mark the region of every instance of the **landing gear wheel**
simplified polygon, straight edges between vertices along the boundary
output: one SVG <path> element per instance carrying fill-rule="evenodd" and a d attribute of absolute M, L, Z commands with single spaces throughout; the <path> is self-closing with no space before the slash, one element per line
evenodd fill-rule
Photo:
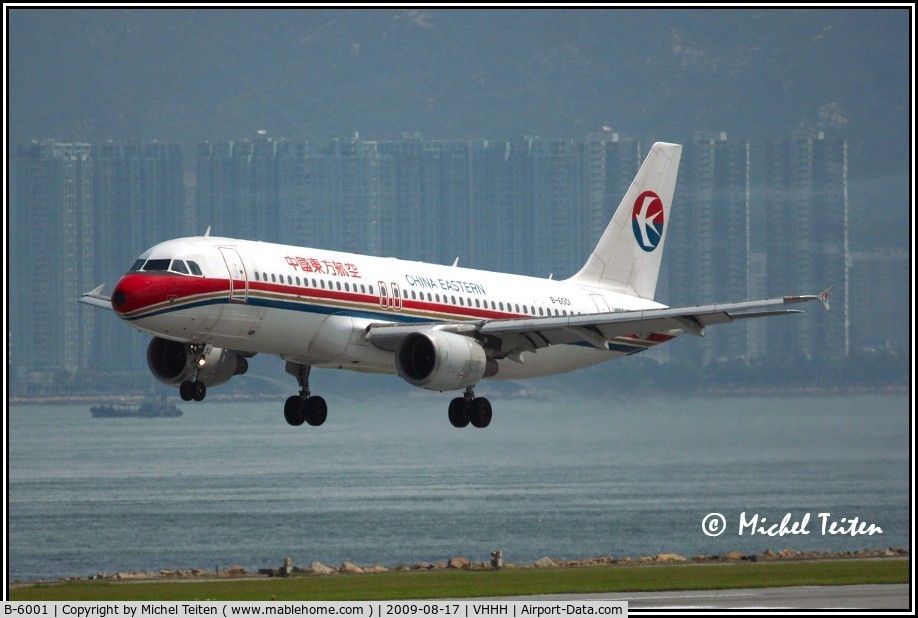
<path fill-rule="evenodd" d="M 181 383 L 179 388 L 180 392 L 180 396 L 183 401 L 191 401 L 193 398 L 193 382 L 185 380 Z"/>
<path fill-rule="evenodd" d="M 483 397 L 479 397 L 474 399 L 471 403 L 468 414 L 471 424 L 478 428 L 484 428 L 489 425 L 492 419 L 492 408 L 489 400 Z"/>
<path fill-rule="evenodd" d="M 327 405 L 324 399 L 319 396 L 314 396 L 308 398 L 305 402 L 305 419 L 308 424 L 312 426 L 321 426 L 326 420 L 328 412 Z"/>
<path fill-rule="evenodd" d="M 301 426 L 307 419 L 305 401 L 300 397 L 295 395 L 288 398 L 285 403 L 284 410 L 285 419 L 291 426 Z"/>
<path fill-rule="evenodd" d="M 200 380 L 196 380 L 191 383 L 191 388 L 192 398 L 196 401 L 201 401 L 205 398 L 206 394 L 206 387 L 204 383 Z"/>
<path fill-rule="evenodd" d="M 464 428 L 470 423 L 469 414 L 469 407 L 465 397 L 457 397 L 450 402 L 448 415 L 452 425 L 457 428 Z"/>

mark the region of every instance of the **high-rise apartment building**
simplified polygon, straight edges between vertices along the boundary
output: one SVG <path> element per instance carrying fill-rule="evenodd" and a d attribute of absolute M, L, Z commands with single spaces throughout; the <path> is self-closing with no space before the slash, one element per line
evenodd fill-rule
<path fill-rule="evenodd" d="M 911 326 L 909 313 L 911 288 L 910 257 L 908 249 L 904 248 L 885 248 L 853 253 L 851 257 L 851 299 L 849 303 L 851 353 L 868 351 L 893 352 L 905 358 L 909 355 L 910 340 L 907 335 Z"/>
<path fill-rule="evenodd" d="M 588 135 L 584 145 L 584 184 L 581 209 L 582 235 L 581 249 L 585 252 L 582 257 L 583 262 L 598 241 L 632 182 L 643 159 L 640 142 L 607 130 L 602 132 Z"/>
<path fill-rule="evenodd" d="M 95 286 L 94 243 L 93 161 L 90 144 L 73 144 L 49 141 L 15 147 L 10 170 L 9 298 L 11 327 L 8 331 L 10 365 L 19 379 L 27 379 L 26 370 L 53 382 L 63 375 L 84 369 L 92 363 L 90 353 L 93 343 L 93 321 L 85 316 L 75 301 L 82 293 Z"/>
<path fill-rule="evenodd" d="M 839 357 L 849 354 L 849 270 L 847 172 L 847 145 L 843 139 L 828 137 L 821 133 L 798 132 L 782 142 L 770 143 L 765 154 L 764 202 L 765 208 L 765 246 L 768 295 L 782 294 L 789 290 L 801 290 L 807 293 L 818 293 L 828 286 L 834 285 L 832 311 L 826 315 L 815 315 L 812 311 L 791 321 L 771 320 L 768 325 L 768 355 L 787 354 L 808 357 Z M 792 340 L 795 345 L 788 347 L 787 340 Z"/>
<path fill-rule="evenodd" d="M 286 225 L 296 225 L 281 212 L 295 213 L 304 204 L 292 202 L 305 196 L 301 173 L 305 166 L 305 146 L 291 146 L 284 140 L 273 140 L 260 131 L 254 139 L 210 144 L 198 144 L 196 158 L 196 217 L 198 226 L 210 227 L 214 235 L 258 239 L 279 243 Z M 287 202 L 282 205 L 280 199 L 282 194 Z M 281 179 L 287 184 L 282 187 Z"/>
<path fill-rule="evenodd" d="M 380 149 L 380 143 L 355 139 L 333 140 L 310 151 L 306 161 L 305 192 L 305 207 L 296 216 L 302 231 L 296 244 L 384 256 L 397 242 L 395 176 L 393 156 Z"/>
<path fill-rule="evenodd" d="M 130 329 L 75 302 L 85 292 L 103 283 L 113 284 L 140 252 L 160 241 L 186 234 L 190 229 L 182 180 L 182 152 L 178 145 L 132 143 L 95 145 L 58 143 L 53 141 L 16 147 L 11 163 L 10 260 L 11 316 L 18 326 L 10 331 L 11 366 L 23 377 L 27 372 L 44 372 L 44 378 L 56 372 L 71 373 L 83 370 L 114 372 L 132 363 L 147 342 L 139 340 Z"/>
<path fill-rule="evenodd" d="M 468 237 L 469 255 L 463 262 L 473 268 L 531 275 L 531 266 L 527 261 L 531 251 L 534 218 L 532 213 L 530 196 L 531 172 L 527 162 L 529 155 L 529 140 L 504 141 L 476 140 L 469 144 L 469 173 Z"/>
<path fill-rule="evenodd" d="M 393 159 L 395 175 L 396 207 L 395 212 L 396 232 L 393 240 L 397 239 L 396 254 L 408 259 L 445 263 L 468 255 L 468 197 L 469 193 L 468 148 L 464 142 L 423 141 L 418 135 L 407 135 L 399 142 L 391 142 L 381 145 L 381 150 Z"/>
<path fill-rule="evenodd" d="M 91 146 L 94 174 L 94 241 L 93 267 L 95 283 L 113 285 L 141 252 L 159 242 L 193 233 L 195 223 L 189 216 L 183 178 L 183 155 L 179 144 L 136 143 L 109 143 Z M 81 315 L 94 321 L 93 368 L 104 371 L 115 371 L 136 364 L 136 358 L 142 358 L 147 341 L 119 323 L 80 306 Z"/>
<path fill-rule="evenodd" d="M 750 146 L 748 141 L 728 138 L 726 133 L 713 134 L 699 133 L 684 147 L 663 260 L 666 285 L 661 301 L 672 306 L 708 302 L 744 300 L 749 297 L 750 199 Z M 717 358 L 749 359 L 749 323 L 739 323 L 728 329 L 719 329 L 696 345 L 681 348 L 690 359 L 709 363 Z"/>

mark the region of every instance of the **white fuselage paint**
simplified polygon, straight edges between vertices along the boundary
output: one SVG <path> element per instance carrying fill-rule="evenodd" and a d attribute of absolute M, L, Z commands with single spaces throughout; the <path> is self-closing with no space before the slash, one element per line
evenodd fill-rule
<path fill-rule="evenodd" d="M 192 260 L 200 266 L 203 276 L 189 274 L 128 272 L 115 288 L 128 291 L 128 303 L 115 310 L 137 328 L 167 339 L 208 344 L 241 352 L 271 354 L 302 364 L 389 373 L 396 372 L 393 352 L 376 347 L 363 338 L 367 326 L 380 323 L 421 324 L 603 313 L 612 311 L 660 308 L 664 305 L 637 297 L 560 281 L 332 251 L 218 237 L 197 237 L 167 241 L 156 245 L 139 257 L 147 259 Z M 682 332 L 670 331 L 649 342 L 645 332 L 602 350 L 588 343 L 552 346 L 498 361 L 497 379 L 529 378 L 571 371 L 639 351 Z"/>

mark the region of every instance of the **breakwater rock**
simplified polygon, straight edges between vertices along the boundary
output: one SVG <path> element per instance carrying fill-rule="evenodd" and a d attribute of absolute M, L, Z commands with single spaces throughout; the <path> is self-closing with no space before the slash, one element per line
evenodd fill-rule
<path fill-rule="evenodd" d="M 200 569 L 186 569 L 164 570 L 157 572 L 137 572 L 99 573 L 86 578 L 76 577 L 64 578 L 59 581 L 78 581 L 95 580 L 120 581 L 233 578 L 350 575 L 396 572 L 448 570 L 494 570 L 494 561 L 473 561 L 460 555 L 441 562 L 419 562 L 412 565 L 400 565 L 389 567 L 378 565 L 361 566 L 345 561 L 338 568 L 314 561 L 307 567 L 293 565 L 290 558 L 285 559 L 283 566 L 260 569 L 256 572 L 248 572 L 241 565 L 215 571 Z M 702 564 L 748 562 L 763 562 L 892 558 L 909 556 L 908 550 L 901 548 L 886 548 L 838 552 L 824 551 L 773 550 L 768 549 L 759 554 L 749 554 L 733 551 L 717 555 L 699 555 L 688 557 L 673 553 L 663 553 L 650 556 L 622 557 L 607 556 L 574 560 L 560 560 L 546 556 L 526 564 L 500 563 L 502 569 L 530 569 L 579 568 L 675 564 Z"/>

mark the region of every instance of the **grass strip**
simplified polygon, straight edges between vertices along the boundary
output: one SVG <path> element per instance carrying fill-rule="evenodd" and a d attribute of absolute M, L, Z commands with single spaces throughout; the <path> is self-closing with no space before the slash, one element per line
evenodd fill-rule
<path fill-rule="evenodd" d="M 909 582 L 908 559 L 798 562 L 609 567 L 485 571 L 404 572 L 363 575 L 308 576 L 291 578 L 235 579 L 204 581 L 142 582 L 75 582 L 18 586 L 9 591 L 10 601 L 158 601 L 217 600 L 221 601 L 364 600 L 387 600 L 491 597 L 563 593 L 583 593 L 778 587 L 788 586 L 905 583 Z"/>

